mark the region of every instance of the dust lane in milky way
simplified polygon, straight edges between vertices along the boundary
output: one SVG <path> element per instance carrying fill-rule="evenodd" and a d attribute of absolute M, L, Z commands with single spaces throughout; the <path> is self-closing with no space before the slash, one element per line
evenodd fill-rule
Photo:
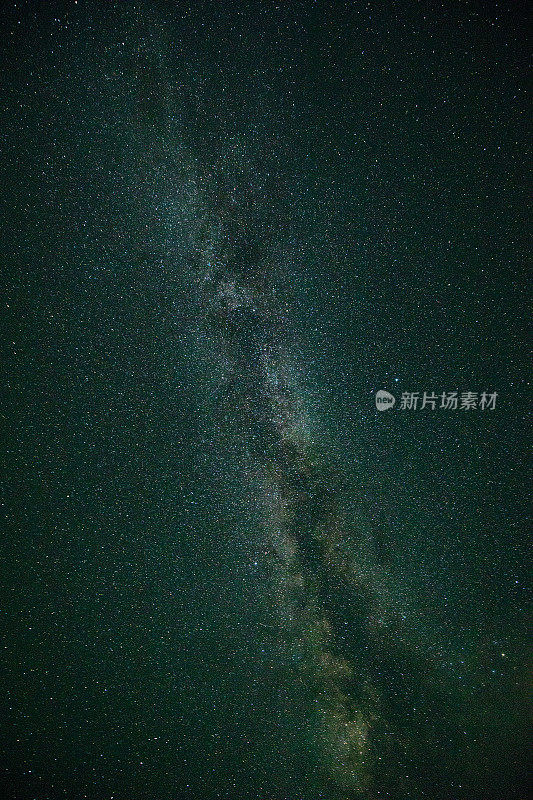
<path fill-rule="evenodd" d="M 262 251 L 263 242 L 254 241 L 253 224 L 241 210 L 241 200 L 236 191 L 216 206 L 213 223 L 223 247 L 205 247 L 212 252 L 202 287 L 206 318 L 220 339 L 221 360 L 229 364 L 229 376 L 217 396 L 217 407 L 229 409 L 256 469 L 263 473 L 264 493 L 275 501 L 266 510 L 265 535 L 278 553 L 282 567 L 272 587 L 283 607 L 286 629 L 281 631 L 302 654 L 298 671 L 310 687 L 325 773 L 343 788 L 367 789 L 371 764 L 368 733 L 376 716 L 370 686 L 357 663 L 357 675 L 352 661 L 361 662 L 361 653 L 350 651 L 346 625 L 358 626 L 361 620 L 353 620 L 354 607 L 347 592 L 351 581 L 353 595 L 357 592 L 356 578 L 332 551 L 343 540 L 336 499 L 340 487 L 327 469 L 327 458 L 306 434 L 306 410 L 290 377 L 292 372 L 286 346 L 291 334 L 281 322 L 282 311 L 276 307 L 268 252 Z M 332 592 L 331 581 L 342 584 Z"/>

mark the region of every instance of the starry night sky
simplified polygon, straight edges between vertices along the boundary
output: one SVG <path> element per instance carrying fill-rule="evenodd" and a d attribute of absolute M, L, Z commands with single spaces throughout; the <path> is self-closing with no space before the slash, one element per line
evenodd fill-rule
<path fill-rule="evenodd" d="M 9 800 L 216 800 L 524 800 L 527 775 L 528 705 L 527 632 L 528 591 L 526 331 L 527 21 L 526 4 L 466 2 L 47 2 L 2 3 L 1 30 L 3 285 L 3 488 L 1 783 Z M 400 409 L 402 392 L 499 392 L 495 410 Z M 380 388 L 399 398 L 391 411 L 378 412 L 373 398 Z"/>

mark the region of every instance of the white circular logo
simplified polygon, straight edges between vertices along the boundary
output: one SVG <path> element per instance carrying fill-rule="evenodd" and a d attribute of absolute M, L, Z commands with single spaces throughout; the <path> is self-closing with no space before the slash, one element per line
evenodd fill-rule
<path fill-rule="evenodd" d="M 396 401 L 395 397 L 390 393 L 384 390 L 379 390 L 376 394 L 375 401 L 377 410 L 383 411 L 388 410 L 393 407 Z"/>

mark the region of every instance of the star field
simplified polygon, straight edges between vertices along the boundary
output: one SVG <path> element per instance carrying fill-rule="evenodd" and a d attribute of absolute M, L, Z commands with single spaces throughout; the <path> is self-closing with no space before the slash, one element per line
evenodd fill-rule
<path fill-rule="evenodd" d="M 104 2 L 6 2 L 2 8 L 2 197 L 4 226 L 4 489 L 1 786 L 12 800 L 224 800 L 522 800 L 527 787 L 527 617 L 530 604 L 528 565 L 525 342 L 527 128 L 526 15 L 523 3 Z M 494 409 L 401 408 L 402 393 L 498 392 Z M 396 408 L 380 413 L 374 399 L 380 388 L 395 394 Z"/>

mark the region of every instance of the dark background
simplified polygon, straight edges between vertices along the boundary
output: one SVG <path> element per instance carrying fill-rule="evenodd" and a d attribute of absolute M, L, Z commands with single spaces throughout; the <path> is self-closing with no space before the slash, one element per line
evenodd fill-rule
<path fill-rule="evenodd" d="M 4 781 L 10 798 L 327 797 L 313 781 L 313 753 L 299 737 L 297 720 L 279 714 L 265 679 L 265 650 L 261 629 L 270 605 L 261 563 L 255 569 L 241 531 L 248 525 L 236 467 L 209 438 L 202 413 L 207 379 L 187 335 L 195 312 L 184 289 L 197 213 L 185 190 L 214 168 L 232 180 L 235 159 L 246 160 L 245 177 L 256 193 L 259 220 L 275 205 L 283 210 L 284 279 L 305 379 L 352 490 L 352 510 L 397 595 L 413 613 L 413 641 L 422 642 L 464 724 L 442 735 L 443 765 L 388 766 L 379 796 L 394 798 L 523 798 L 527 771 L 526 587 L 527 583 L 526 426 L 529 396 L 525 370 L 527 111 L 527 14 L 522 3 L 151 3 L 80 3 L 4 3 L 0 19 L 2 38 L 3 343 L 7 366 L 3 384 L 4 488 L 2 741 Z M 374 392 L 382 388 L 394 391 L 498 391 L 496 411 L 375 411 Z"/>

